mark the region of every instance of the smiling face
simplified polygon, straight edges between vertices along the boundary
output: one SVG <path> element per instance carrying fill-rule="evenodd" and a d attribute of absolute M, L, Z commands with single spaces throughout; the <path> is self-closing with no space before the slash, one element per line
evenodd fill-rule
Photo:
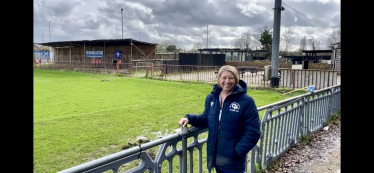
<path fill-rule="evenodd" d="M 236 85 L 236 81 L 233 73 L 229 71 L 226 71 L 222 72 L 220 77 L 219 78 L 219 82 L 220 86 L 223 90 L 227 92 L 231 92 L 235 87 Z"/>

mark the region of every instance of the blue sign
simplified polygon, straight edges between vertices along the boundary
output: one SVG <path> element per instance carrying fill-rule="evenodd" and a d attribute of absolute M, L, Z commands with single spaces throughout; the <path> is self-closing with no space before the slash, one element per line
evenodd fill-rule
<path fill-rule="evenodd" d="M 103 50 L 86 50 L 86 57 L 97 58 L 101 58 L 105 57 L 103 55 Z"/>
<path fill-rule="evenodd" d="M 122 51 L 120 50 L 115 50 L 115 58 L 117 59 L 121 59 L 122 57 Z"/>
<path fill-rule="evenodd" d="M 309 91 L 313 92 L 314 90 L 314 85 L 308 87 Z"/>
<path fill-rule="evenodd" d="M 34 54 L 39 54 L 37 55 L 36 55 L 36 59 L 39 59 L 41 55 L 41 59 L 49 59 L 50 55 L 50 52 L 48 51 L 34 51 Z"/>

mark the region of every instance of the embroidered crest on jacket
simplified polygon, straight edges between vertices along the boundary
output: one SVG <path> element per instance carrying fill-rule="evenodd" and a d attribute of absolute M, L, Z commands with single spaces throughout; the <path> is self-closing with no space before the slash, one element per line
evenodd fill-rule
<path fill-rule="evenodd" d="M 230 111 L 239 112 L 240 106 L 237 102 L 232 102 L 229 107 L 229 109 Z"/>

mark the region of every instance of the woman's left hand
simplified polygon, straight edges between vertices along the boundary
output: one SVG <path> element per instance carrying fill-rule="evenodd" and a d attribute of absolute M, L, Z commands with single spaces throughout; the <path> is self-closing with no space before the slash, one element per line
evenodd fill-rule
<path fill-rule="evenodd" d="M 181 118 L 179 122 L 177 123 L 183 127 L 186 127 L 187 123 L 188 125 L 189 120 L 186 118 Z"/>

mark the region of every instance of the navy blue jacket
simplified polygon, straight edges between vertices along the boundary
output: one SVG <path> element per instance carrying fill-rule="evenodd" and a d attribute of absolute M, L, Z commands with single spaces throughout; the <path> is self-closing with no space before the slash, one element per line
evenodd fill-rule
<path fill-rule="evenodd" d="M 201 115 L 189 114 L 185 116 L 189 121 L 189 124 L 196 127 L 208 127 L 207 152 L 207 165 L 209 171 L 213 166 L 227 172 L 244 172 L 245 168 L 246 158 L 247 153 L 256 145 L 260 137 L 260 121 L 256 105 L 252 97 L 247 94 L 247 85 L 244 81 L 240 80 L 238 84 L 230 95 L 227 96 L 223 105 L 221 117 L 221 121 L 219 121 L 220 107 L 219 95 L 222 90 L 217 84 L 213 87 L 213 91 L 207 96 L 205 103 L 205 110 Z"/>

